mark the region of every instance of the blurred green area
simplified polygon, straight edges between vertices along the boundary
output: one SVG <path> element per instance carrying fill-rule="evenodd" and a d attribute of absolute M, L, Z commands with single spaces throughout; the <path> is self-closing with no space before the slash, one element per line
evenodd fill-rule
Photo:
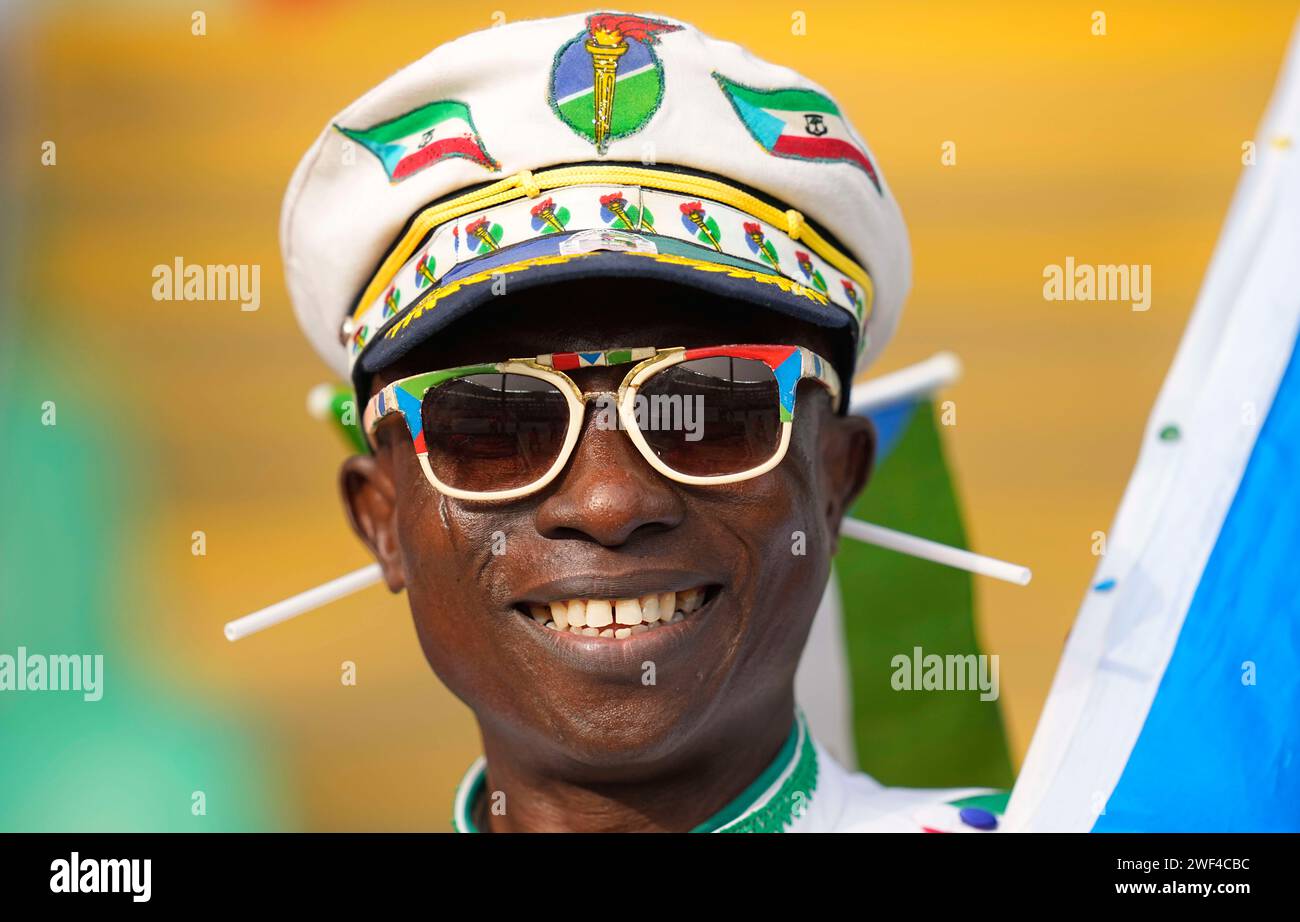
<path fill-rule="evenodd" d="M 96 381 L 65 362 L 52 364 L 49 344 L 29 339 L 8 351 L 0 375 L 5 400 L 0 401 L 0 509 L 0 653 L 17 657 L 20 645 L 33 655 L 103 655 L 99 701 L 74 690 L 13 690 L 0 693 L 0 831 L 242 831 L 292 828 L 291 803 L 279 795 L 260 751 L 258 721 L 206 701 L 162 679 L 132 647 L 121 617 L 136 615 L 149 598 L 133 598 L 136 519 L 150 495 L 145 482 L 151 465 L 135 435 Z"/>

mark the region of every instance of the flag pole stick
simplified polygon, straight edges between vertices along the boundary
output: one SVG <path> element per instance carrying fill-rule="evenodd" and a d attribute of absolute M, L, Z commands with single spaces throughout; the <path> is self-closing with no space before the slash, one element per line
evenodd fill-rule
<path fill-rule="evenodd" d="M 374 563 L 243 617 L 229 622 L 224 626 L 224 634 L 229 641 L 233 642 L 373 585 L 382 580 L 382 571 L 379 563 Z"/>
<path fill-rule="evenodd" d="M 960 378 L 962 369 L 960 361 L 954 353 L 944 351 L 936 353 L 930 358 L 888 374 L 854 385 L 850 397 L 850 412 L 855 415 L 864 415 L 874 410 L 905 399 L 920 399 L 944 387 L 952 385 Z"/>
<path fill-rule="evenodd" d="M 842 519 L 842 530 L 845 535 L 859 541 L 951 567 L 1021 585 L 1028 585 L 1033 575 L 1029 568 L 917 537 L 851 518 Z"/>

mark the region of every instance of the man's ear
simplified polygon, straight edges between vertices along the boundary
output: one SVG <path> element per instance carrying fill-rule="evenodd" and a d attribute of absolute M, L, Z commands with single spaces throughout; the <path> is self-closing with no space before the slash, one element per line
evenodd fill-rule
<path fill-rule="evenodd" d="M 832 553 L 837 551 L 841 520 L 849 511 L 868 481 L 874 465 L 876 445 L 876 432 L 869 418 L 850 414 L 845 416 L 828 415 L 822 434 L 822 460 L 826 502 L 825 514 L 828 531 L 833 536 Z"/>
<path fill-rule="evenodd" d="M 351 526 L 381 565 L 386 583 L 391 592 L 398 592 L 406 587 L 397 534 L 396 507 L 396 489 L 390 473 L 373 455 L 356 455 L 345 460 L 340 471 L 340 487 Z"/>

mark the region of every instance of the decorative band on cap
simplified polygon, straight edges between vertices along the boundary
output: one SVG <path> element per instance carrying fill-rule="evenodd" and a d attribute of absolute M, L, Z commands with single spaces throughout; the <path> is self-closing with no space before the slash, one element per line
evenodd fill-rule
<path fill-rule="evenodd" d="M 376 274 L 350 320 L 349 361 L 354 363 L 374 336 L 396 316 L 405 315 L 388 333 L 393 335 L 448 294 L 499 273 L 563 261 L 581 254 L 565 251 L 563 241 L 576 233 L 610 231 L 644 242 L 639 252 L 697 268 L 772 283 L 823 305 L 850 312 L 860 333 L 870 315 L 875 290 L 869 273 L 818 236 L 796 209 L 780 210 L 738 189 L 708 178 L 637 168 L 596 166 L 558 169 L 534 174 L 527 171 L 420 213 Z M 597 177 L 637 179 L 640 183 L 593 182 Z M 683 252 L 678 241 L 700 248 L 697 259 Z M 557 174 L 575 182 L 556 186 Z M 394 270 L 390 265 L 400 256 L 404 261 Z"/>

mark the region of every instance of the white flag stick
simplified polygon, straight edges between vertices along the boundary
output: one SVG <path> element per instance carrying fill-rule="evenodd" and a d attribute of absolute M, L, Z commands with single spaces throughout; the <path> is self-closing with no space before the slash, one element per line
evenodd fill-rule
<path fill-rule="evenodd" d="M 950 352 L 939 352 L 926 360 L 885 375 L 854 385 L 850 397 L 850 412 L 856 415 L 864 415 L 874 410 L 907 398 L 916 399 L 927 396 L 944 387 L 954 384 L 961 376 L 961 363 L 957 356 Z"/>
<path fill-rule="evenodd" d="M 228 622 L 224 628 L 225 637 L 232 642 L 322 606 L 328 603 L 380 582 L 382 578 L 382 571 L 379 563 L 374 563 L 241 618 Z"/>
<path fill-rule="evenodd" d="M 1021 585 L 1028 585 L 1033 575 L 1029 568 L 938 543 L 847 517 L 842 520 L 842 530 L 845 535 L 860 541 L 951 567 Z"/>

